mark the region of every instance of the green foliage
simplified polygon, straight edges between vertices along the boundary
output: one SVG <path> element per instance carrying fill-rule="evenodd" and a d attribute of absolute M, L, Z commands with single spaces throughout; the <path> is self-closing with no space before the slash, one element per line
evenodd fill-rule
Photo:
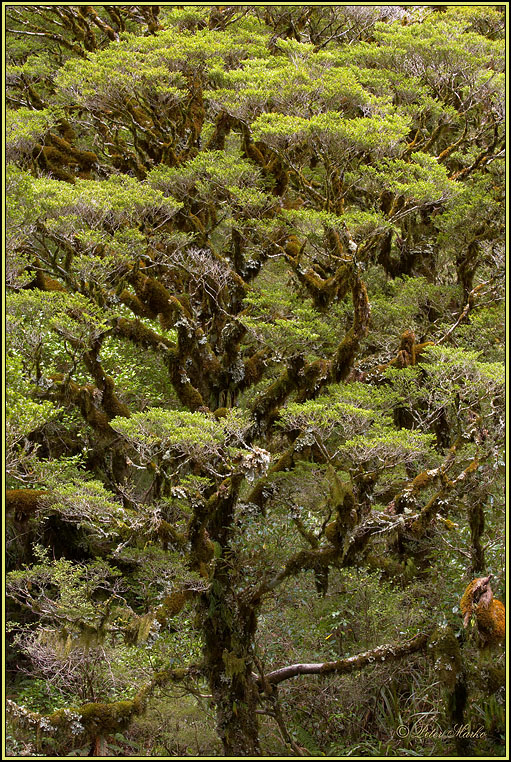
<path fill-rule="evenodd" d="M 263 756 L 297 754 L 370 756 L 460 754 L 461 747 L 431 738 L 398 739 L 398 727 L 424 721 L 449 731 L 442 691 L 427 651 L 346 674 L 282 681 L 277 695 L 266 690 L 263 676 L 289 663 L 331 662 L 444 625 L 460 634 L 459 597 L 469 578 L 492 571 L 498 590 L 504 561 L 504 190 L 505 16 L 498 6 L 14 6 L 7 8 L 6 261 L 7 530 L 13 571 L 7 576 L 10 660 L 28 672 L 7 682 L 13 697 L 9 743 L 12 755 L 86 755 L 102 728 L 110 754 Z M 490 758 L 501 745 L 500 652 L 488 655 L 488 668 L 481 669 L 470 633 L 460 649 L 469 695 L 462 721 L 483 724 L 488 734 L 467 751 Z M 211 738 L 216 712 L 218 740 Z"/>
<path fill-rule="evenodd" d="M 337 113 L 329 112 L 306 119 L 273 113 L 264 114 L 251 125 L 255 139 L 263 141 L 273 148 L 282 150 L 308 140 L 321 151 L 327 152 L 334 161 L 352 161 L 364 151 L 373 152 L 379 156 L 387 152 L 393 152 L 410 129 L 410 122 L 404 117 L 391 113 L 375 117 L 360 117 L 356 119 L 346 119 Z"/>
<path fill-rule="evenodd" d="M 14 160 L 32 151 L 34 145 L 44 134 L 52 124 L 54 120 L 54 116 L 47 110 L 42 110 L 36 111 L 26 108 L 21 108 L 17 109 L 8 109 L 6 113 L 6 149 L 7 157 Z"/>
<path fill-rule="evenodd" d="M 189 454 L 202 451 L 208 451 L 210 455 L 218 452 L 228 437 L 239 440 L 243 432 L 244 422 L 242 417 L 236 410 L 231 410 L 228 416 L 218 421 L 214 418 L 198 412 L 194 413 L 162 410 L 154 408 L 142 413 L 135 414 L 128 419 L 122 418 L 112 420 L 112 427 L 131 441 L 149 449 L 154 446 Z"/>
<path fill-rule="evenodd" d="M 377 170 L 370 166 L 363 167 L 361 171 L 362 177 L 370 186 L 374 184 L 380 191 L 385 189 L 405 198 L 407 202 L 413 202 L 417 204 L 445 201 L 457 192 L 457 187 L 454 183 L 449 181 L 446 168 L 437 161 L 435 157 L 417 152 L 412 154 L 408 163 L 401 159 L 385 160 L 381 162 L 381 169 Z"/>

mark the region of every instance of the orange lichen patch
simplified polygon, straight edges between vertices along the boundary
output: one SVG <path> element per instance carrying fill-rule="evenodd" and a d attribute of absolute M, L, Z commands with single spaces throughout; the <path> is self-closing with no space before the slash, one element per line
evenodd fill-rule
<path fill-rule="evenodd" d="M 492 599 L 487 604 L 484 599 L 478 604 L 475 610 L 475 615 L 479 634 L 484 644 L 494 644 L 504 640 L 505 636 L 505 607 L 502 602 L 496 599 Z"/>
<path fill-rule="evenodd" d="M 502 641 L 505 636 L 505 608 L 501 601 L 494 599 L 492 590 L 490 585 L 491 575 L 484 577 L 476 578 L 468 585 L 460 601 L 460 606 L 464 619 L 464 624 L 466 628 L 473 614 L 475 618 L 478 632 L 482 645 L 491 645 Z"/>
<path fill-rule="evenodd" d="M 461 611 L 464 618 L 464 626 L 467 627 L 471 617 L 474 612 L 474 599 L 478 591 L 488 583 L 490 578 L 488 577 L 477 578 L 471 581 L 465 590 L 461 599 L 460 604 Z"/>

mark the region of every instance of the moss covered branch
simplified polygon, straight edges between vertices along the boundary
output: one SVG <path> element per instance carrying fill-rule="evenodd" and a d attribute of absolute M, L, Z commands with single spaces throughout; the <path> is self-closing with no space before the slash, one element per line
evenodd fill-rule
<path fill-rule="evenodd" d="M 293 664 L 266 674 L 264 678 L 265 682 L 271 686 L 275 686 L 284 681 L 304 674 L 311 675 L 348 674 L 373 664 L 396 660 L 412 654 L 425 650 L 428 642 L 428 633 L 420 633 L 402 644 L 387 644 L 351 657 L 332 662 L 314 663 L 310 664 L 306 663 Z M 262 679 L 258 677 L 257 681 L 263 688 Z"/>

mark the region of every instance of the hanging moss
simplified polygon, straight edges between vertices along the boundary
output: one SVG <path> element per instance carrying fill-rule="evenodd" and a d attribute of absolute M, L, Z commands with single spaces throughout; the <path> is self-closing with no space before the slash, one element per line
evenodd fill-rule
<path fill-rule="evenodd" d="M 228 677 L 232 677 L 236 675 L 243 675 L 246 670 L 246 663 L 244 658 L 237 656 L 235 652 L 224 649 L 222 653 L 222 659 L 225 665 L 225 672 Z"/>
<path fill-rule="evenodd" d="M 267 171 L 272 174 L 275 181 L 275 184 L 272 189 L 273 194 L 280 197 L 285 193 L 289 183 L 289 173 L 284 167 L 280 158 L 276 157 L 267 165 Z"/>
<path fill-rule="evenodd" d="M 295 461 L 295 450 L 291 447 L 283 453 L 279 459 L 270 467 L 266 476 L 260 478 L 255 486 L 248 495 L 247 502 L 255 505 L 262 510 L 267 499 L 272 493 L 272 484 L 275 474 L 292 468 Z"/>
<path fill-rule="evenodd" d="M 485 562 L 484 560 L 485 556 L 483 547 L 481 541 L 485 526 L 485 515 L 483 506 L 480 501 L 475 500 L 469 502 L 468 512 L 469 523 L 471 535 L 471 571 L 474 572 L 480 571 L 484 568 Z"/>
<path fill-rule="evenodd" d="M 303 369 L 304 363 L 303 357 L 299 356 L 292 359 L 287 369 L 281 375 L 256 401 L 253 407 L 253 413 L 257 421 L 269 420 L 273 411 L 279 407 L 298 384 L 299 373 Z"/>
<path fill-rule="evenodd" d="M 158 617 L 151 612 L 150 612 L 142 616 L 135 617 L 123 631 L 125 643 L 129 645 L 135 645 L 141 643 L 146 642 L 151 631 L 154 620 Z"/>
<path fill-rule="evenodd" d="M 387 556 L 379 555 L 372 553 L 368 553 L 364 559 L 364 564 L 370 569 L 374 569 L 381 570 L 385 576 L 394 577 L 400 577 L 405 575 L 406 569 L 405 564 L 399 562 L 394 559 Z"/>
<path fill-rule="evenodd" d="M 165 626 L 169 618 L 177 615 L 181 611 L 185 604 L 190 598 L 192 594 L 190 591 L 184 590 L 176 591 L 167 596 L 155 612 L 155 617 L 162 626 Z"/>
<path fill-rule="evenodd" d="M 110 419 L 118 416 L 125 417 L 130 417 L 131 413 L 129 407 L 120 401 L 117 397 L 114 391 L 115 383 L 112 377 L 108 376 L 104 376 L 103 381 L 103 388 L 102 405 Z"/>
<path fill-rule="evenodd" d="M 435 670 L 444 688 L 444 702 L 447 721 L 454 728 L 461 727 L 464 722 L 464 716 L 468 698 L 467 682 L 460 645 L 451 627 L 446 626 L 436 628 L 431 635 L 429 643 L 434 659 Z M 469 740 L 458 734 L 454 735 L 457 754 L 466 753 L 470 744 Z"/>
<path fill-rule="evenodd" d="M 158 536 L 164 547 L 166 549 L 170 543 L 181 545 L 185 544 L 185 536 L 175 530 L 173 526 L 164 520 L 161 520 L 156 531 Z"/>
<path fill-rule="evenodd" d="M 257 383 L 262 378 L 266 365 L 267 351 L 266 349 L 262 349 L 253 354 L 252 356 L 244 360 L 244 376 L 241 380 L 238 386 L 241 391 Z"/>

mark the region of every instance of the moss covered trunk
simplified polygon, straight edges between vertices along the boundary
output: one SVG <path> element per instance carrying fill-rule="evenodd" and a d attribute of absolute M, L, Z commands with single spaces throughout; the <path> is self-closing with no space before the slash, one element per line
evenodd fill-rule
<path fill-rule="evenodd" d="M 257 621 L 254 609 L 240 604 L 226 580 L 220 580 L 216 574 L 211 590 L 205 597 L 204 650 L 210 687 L 216 705 L 217 717 L 217 728 L 226 756 L 251 756 L 260 754 L 256 708 L 258 699 L 258 690 L 252 674 L 253 644 Z"/>

